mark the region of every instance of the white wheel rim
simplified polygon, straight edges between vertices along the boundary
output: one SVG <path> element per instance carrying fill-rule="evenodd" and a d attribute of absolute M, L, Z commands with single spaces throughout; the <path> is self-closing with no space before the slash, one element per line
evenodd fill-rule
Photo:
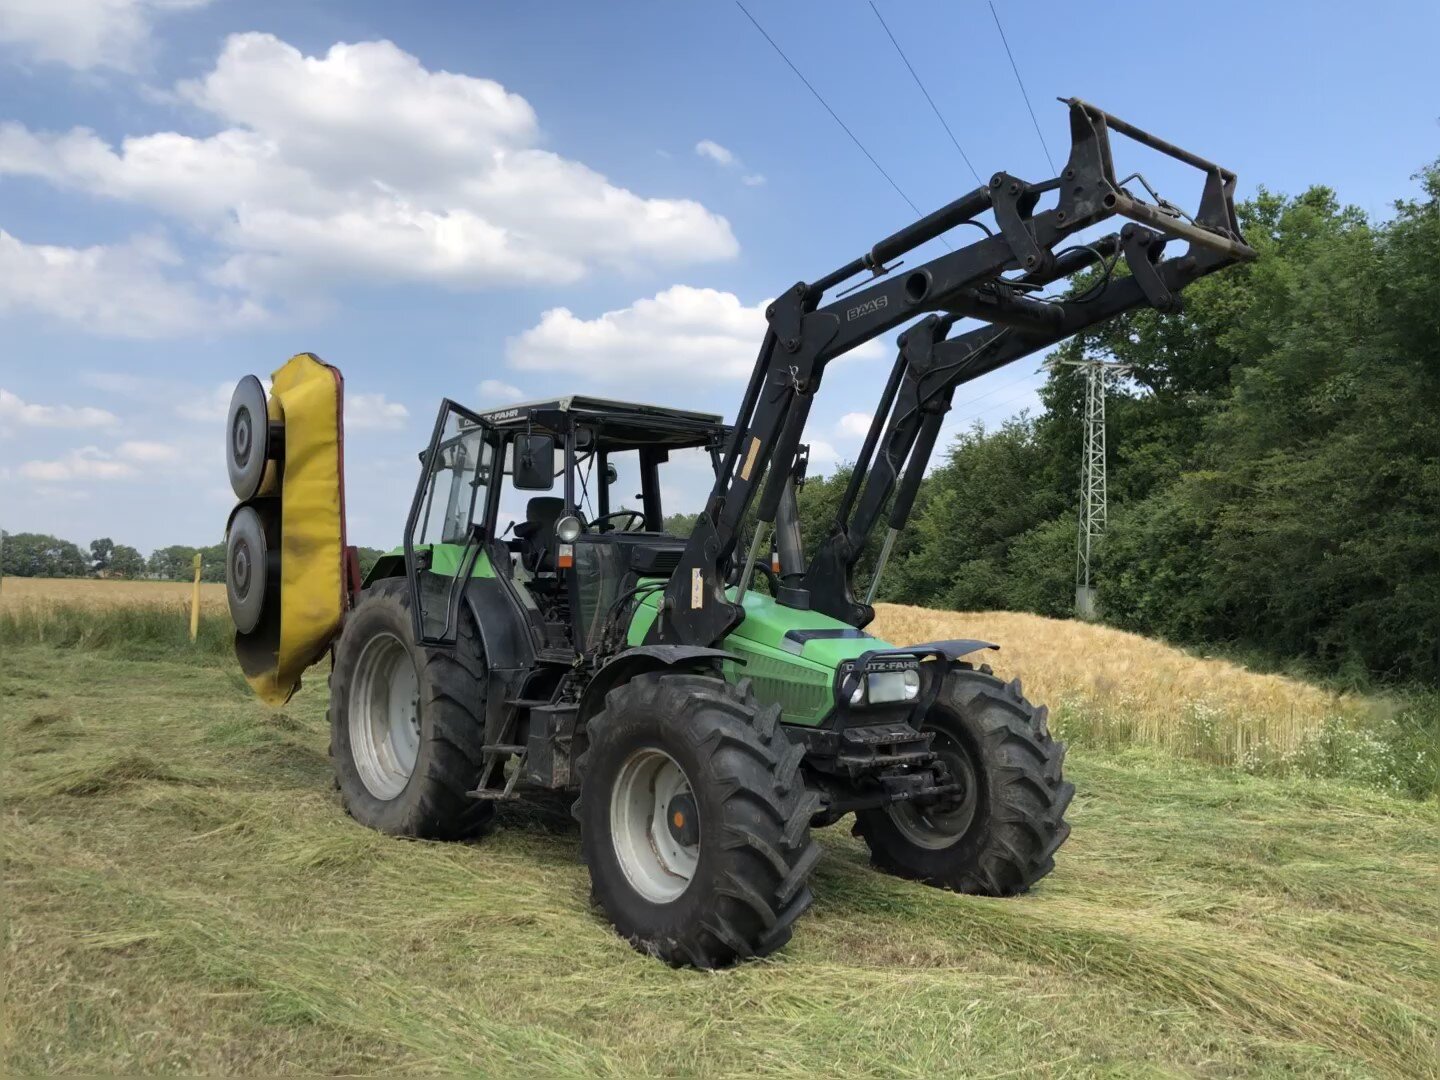
<path fill-rule="evenodd" d="M 418 678 L 407 648 L 396 635 L 382 632 L 369 640 L 361 651 L 348 701 L 348 724 L 352 756 L 362 782 L 375 798 L 388 801 L 403 792 L 416 765 L 420 743 Z"/>
<path fill-rule="evenodd" d="M 651 903 L 670 903 L 686 891 L 694 875 L 700 854 L 700 839 L 691 845 L 682 844 L 671 830 L 669 818 L 672 800 L 681 795 L 690 795 L 693 804 L 693 791 L 685 773 L 672 757 L 659 749 L 645 748 L 636 751 L 623 763 L 610 794 L 610 829 L 617 860 L 631 886 Z"/>

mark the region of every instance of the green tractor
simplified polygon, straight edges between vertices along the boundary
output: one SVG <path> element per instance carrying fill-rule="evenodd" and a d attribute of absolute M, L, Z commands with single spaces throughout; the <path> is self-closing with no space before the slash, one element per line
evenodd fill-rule
<path fill-rule="evenodd" d="M 811 833 L 851 814 L 877 868 L 933 886 L 996 897 L 1022 893 L 1048 874 L 1070 830 L 1064 816 L 1074 790 L 1061 773 L 1065 747 L 1047 730 L 1046 713 L 982 662 L 993 642 L 956 640 L 895 645 L 866 633 L 884 564 L 907 517 L 957 386 L 1141 306 L 1173 311 L 1189 282 L 1254 254 L 1241 237 L 1233 211 L 1234 175 L 1077 100 L 1069 101 L 1073 147 L 1061 176 L 1034 184 L 1004 173 L 822 278 L 787 289 L 767 310 L 768 331 L 733 425 L 714 415 L 575 396 L 479 412 L 445 400 L 426 448 L 401 547 L 381 559 L 351 596 L 334 647 L 329 693 L 333 759 L 344 806 L 359 823 L 399 836 L 454 839 L 482 835 L 500 802 L 570 792 L 595 901 L 626 940 L 669 963 L 707 968 L 774 952 L 812 901 L 808 880 L 821 854 Z M 897 356 L 826 539 L 807 559 L 800 540 L 796 492 L 805 475 L 804 423 L 828 361 L 904 322 Z M 1108 135 L 1117 130 L 1206 174 L 1197 213 L 1135 198 L 1115 176 Z M 667 533 L 663 496 L 689 479 L 710 492 L 688 536 Z M 904 253 L 960 224 L 980 224 L 984 236 L 910 270 L 891 273 Z M 855 566 L 882 517 L 889 528 L 865 600 L 854 595 Z M 242 579 L 231 573 L 231 604 L 254 609 L 254 530 Z M 1060 247 L 1063 241 L 1117 213 L 1131 220 L 1121 231 Z M 1078 273 L 1086 279 L 1061 297 L 1045 292 Z M 862 274 L 870 278 L 826 303 L 824 294 Z M 1183 254 L 1164 257 L 1173 240 L 1186 241 Z"/>

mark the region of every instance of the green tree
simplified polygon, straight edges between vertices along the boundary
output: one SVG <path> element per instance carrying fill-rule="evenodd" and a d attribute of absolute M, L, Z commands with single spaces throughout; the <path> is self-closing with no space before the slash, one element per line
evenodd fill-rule
<path fill-rule="evenodd" d="M 668 534 L 680 537 L 688 537 L 692 530 L 698 514 L 694 513 L 673 513 L 665 516 L 663 523 L 663 531 Z"/>
<path fill-rule="evenodd" d="M 377 561 L 386 552 L 381 549 L 361 546 L 356 548 L 360 573 L 362 581 L 367 577 Z"/>
<path fill-rule="evenodd" d="M 189 580 L 193 574 L 193 557 L 197 549 L 187 545 L 172 545 L 152 551 L 147 561 L 147 570 L 150 575 L 167 580 Z"/>
<path fill-rule="evenodd" d="M 83 577 L 88 569 L 87 558 L 75 544 L 46 534 L 26 533 L 6 533 L 3 547 L 3 569 L 5 574 L 18 577 Z"/>
<path fill-rule="evenodd" d="M 114 546 L 110 556 L 109 567 L 112 573 L 128 578 L 137 578 L 144 575 L 146 568 L 146 563 L 144 558 L 137 549 L 128 545 L 120 544 Z"/>
<path fill-rule="evenodd" d="M 101 573 L 109 568 L 115 545 L 110 538 L 106 537 L 90 541 L 89 545 L 90 557 L 90 568 L 93 573 Z"/>
<path fill-rule="evenodd" d="M 223 582 L 225 578 L 225 546 L 223 542 L 199 548 L 201 556 L 201 580 L 207 582 Z M 193 567 L 187 567 L 187 576 L 193 575 Z"/>

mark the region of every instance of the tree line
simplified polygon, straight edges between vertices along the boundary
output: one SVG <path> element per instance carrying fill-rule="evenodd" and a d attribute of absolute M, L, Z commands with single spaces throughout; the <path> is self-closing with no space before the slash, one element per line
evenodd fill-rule
<path fill-rule="evenodd" d="M 155 549 L 147 557 L 132 546 L 116 543 L 108 537 L 92 540 L 84 550 L 75 543 L 46 534 L 5 532 L 0 550 L 0 572 L 7 576 L 72 578 L 85 576 L 165 580 L 192 580 L 194 556 L 201 556 L 201 581 L 220 582 L 224 581 L 225 545 L 221 543 L 206 546 L 172 545 Z M 379 549 L 360 547 L 358 551 L 362 574 L 366 573 L 383 552 Z"/>
<path fill-rule="evenodd" d="M 1108 406 L 1109 526 L 1096 561 L 1101 617 L 1114 625 L 1180 643 L 1227 646 L 1354 677 L 1440 681 L 1440 162 L 1420 173 L 1421 197 L 1395 202 L 1393 217 L 1377 223 L 1321 186 L 1291 198 L 1263 191 L 1240 208 L 1241 226 L 1260 259 L 1202 280 L 1185 292 L 1182 313 L 1136 312 L 1070 340 L 1058 350 L 1059 359 L 1107 358 L 1130 366 L 1128 379 L 1109 394 Z M 1084 387 L 1082 374 L 1060 365 L 1042 389 L 1043 414 L 961 434 L 922 486 L 917 508 L 881 583 L 882 599 L 965 610 L 1010 609 L 1064 617 L 1072 612 Z M 808 482 L 800 495 L 808 550 L 824 536 L 848 471 Z"/>

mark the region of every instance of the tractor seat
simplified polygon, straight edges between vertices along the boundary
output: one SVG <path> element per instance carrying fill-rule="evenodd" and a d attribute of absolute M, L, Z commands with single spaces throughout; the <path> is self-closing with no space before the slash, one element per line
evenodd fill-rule
<path fill-rule="evenodd" d="M 564 512 L 564 498 L 549 496 L 541 496 L 529 499 L 526 506 L 526 521 L 514 528 L 514 535 L 522 541 L 521 558 L 523 566 L 532 573 L 553 572 L 557 569 L 556 559 L 558 544 L 555 533 L 555 525 Z"/>

